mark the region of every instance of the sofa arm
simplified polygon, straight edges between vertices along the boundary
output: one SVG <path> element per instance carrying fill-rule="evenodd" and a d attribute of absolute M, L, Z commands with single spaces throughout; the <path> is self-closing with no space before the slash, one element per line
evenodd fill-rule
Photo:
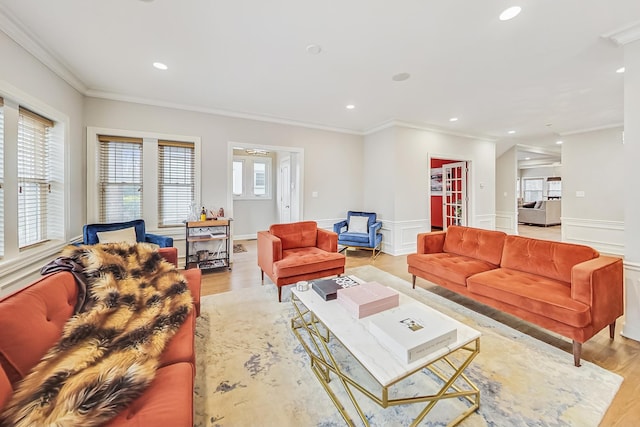
<path fill-rule="evenodd" d="M 572 269 L 571 298 L 591 306 L 592 322 L 596 331 L 610 324 L 623 314 L 623 263 L 621 258 L 601 256 L 600 257 L 577 264 Z"/>
<path fill-rule="evenodd" d="M 337 243 L 338 237 L 337 233 L 327 230 L 318 227 L 317 232 L 317 236 L 316 245 L 318 248 L 328 252 L 337 252 Z"/>
<path fill-rule="evenodd" d="M 339 222 L 334 224 L 333 227 L 333 231 L 338 234 L 342 233 L 347 226 L 347 220 L 343 220 Z"/>
<path fill-rule="evenodd" d="M 166 247 L 173 247 L 173 239 L 174 238 L 165 236 L 147 233 L 145 235 L 145 241 L 149 243 L 157 244 L 158 246 L 163 248 Z"/>
<path fill-rule="evenodd" d="M 160 247 L 162 248 L 158 248 L 158 251 L 161 256 L 167 261 L 171 263 L 176 267 L 177 267 L 178 256 L 178 252 L 177 248 L 173 247 Z"/>
<path fill-rule="evenodd" d="M 187 280 L 189 289 L 192 296 L 195 312 L 196 316 L 200 316 L 200 307 L 201 289 L 201 285 L 202 271 L 197 268 L 190 268 L 192 269 L 182 270 L 180 272 L 185 278 Z"/>
<path fill-rule="evenodd" d="M 439 253 L 443 252 L 444 243 L 446 235 L 446 231 L 439 231 L 435 232 L 421 233 L 417 235 L 417 253 L 422 254 Z"/>
<path fill-rule="evenodd" d="M 264 271 L 271 278 L 273 274 L 273 263 L 282 259 L 282 240 L 268 231 L 259 231 L 257 234 L 257 246 L 258 264 L 262 271 Z"/>

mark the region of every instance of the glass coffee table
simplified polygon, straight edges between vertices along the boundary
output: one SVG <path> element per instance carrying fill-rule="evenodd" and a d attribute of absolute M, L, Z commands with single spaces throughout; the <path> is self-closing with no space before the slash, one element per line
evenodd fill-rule
<path fill-rule="evenodd" d="M 292 287 L 292 302 L 295 310 L 291 323 L 292 330 L 310 358 L 312 370 L 349 426 L 356 424 L 330 384 L 334 380 L 338 380 L 338 386 L 343 389 L 352 405 L 351 412 L 356 412 L 365 426 L 370 425 L 359 401 L 365 396 L 383 408 L 396 405 L 424 405 L 413 421 L 412 426 L 418 425 L 429 413 L 438 402 L 448 399 L 462 399 L 465 403 L 462 411 L 450 421 L 448 425 L 456 425 L 480 407 L 480 390 L 465 374 L 465 370 L 480 351 L 480 332 L 442 314 L 447 320 L 455 324 L 457 331 L 456 341 L 410 363 L 404 363 L 383 346 L 369 330 L 368 318 L 356 319 L 336 300 L 324 301 L 314 290 L 300 291 Z M 432 383 L 429 390 L 419 394 L 403 395 L 404 382 L 426 371 L 427 376 L 421 374 L 421 382 L 425 377 Z M 399 304 L 420 304 L 428 310 L 435 310 L 400 292 Z M 353 375 L 359 369 L 367 375 Z M 364 282 L 356 277 L 349 276 L 357 281 Z M 358 369 L 353 368 L 355 361 Z"/>

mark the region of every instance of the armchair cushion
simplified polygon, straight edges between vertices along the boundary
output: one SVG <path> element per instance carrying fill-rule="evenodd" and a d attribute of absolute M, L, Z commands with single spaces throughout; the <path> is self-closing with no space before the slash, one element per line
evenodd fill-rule
<path fill-rule="evenodd" d="M 348 229 L 350 233 L 354 233 L 367 234 L 369 227 L 369 217 L 361 216 L 353 216 L 349 218 Z"/>
<path fill-rule="evenodd" d="M 91 245 L 101 243 L 98 237 L 98 233 L 120 230 L 133 227 L 135 229 L 136 241 L 139 242 L 145 242 L 157 244 L 160 247 L 173 247 L 173 238 L 169 237 L 146 233 L 145 228 L 145 222 L 141 219 L 131 221 L 116 223 L 90 224 L 83 225 L 83 244 Z"/>

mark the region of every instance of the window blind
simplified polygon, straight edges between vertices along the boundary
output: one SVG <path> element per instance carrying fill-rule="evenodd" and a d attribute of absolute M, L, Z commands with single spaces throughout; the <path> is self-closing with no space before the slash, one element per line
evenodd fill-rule
<path fill-rule="evenodd" d="M 19 247 L 22 248 L 42 242 L 47 239 L 48 199 L 51 188 L 50 175 L 49 146 L 50 130 L 55 123 L 50 120 L 24 108 L 19 107 L 17 152 L 18 186 L 18 227 Z"/>
<path fill-rule="evenodd" d="M 134 138 L 99 135 L 98 139 L 100 144 L 99 157 L 100 180 L 99 178 L 100 222 L 119 222 L 142 218 L 143 172 L 143 147 L 141 138 Z"/>
<path fill-rule="evenodd" d="M 158 169 L 159 173 L 158 182 L 158 227 L 165 227 L 181 225 L 189 216 L 191 204 L 195 201 L 195 152 L 193 143 L 158 140 Z"/>

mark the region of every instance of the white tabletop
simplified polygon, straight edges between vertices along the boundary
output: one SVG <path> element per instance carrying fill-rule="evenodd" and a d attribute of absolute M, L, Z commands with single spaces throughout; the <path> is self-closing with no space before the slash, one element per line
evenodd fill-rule
<path fill-rule="evenodd" d="M 441 349 L 411 363 L 403 363 L 381 344 L 369 331 L 369 322 L 366 317 L 361 319 L 354 318 L 337 300 L 325 301 L 310 287 L 308 291 L 299 291 L 293 286 L 292 291 L 301 302 L 316 315 L 319 320 L 328 328 L 335 337 L 343 343 L 346 347 L 382 386 L 387 386 L 434 361 L 442 356 L 462 347 L 480 337 L 480 332 L 445 315 L 423 304 L 421 305 L 434 312 L 456 325 L 457 331 L 457 340 L 448 346 Z M 399 304 L 421 303 L 399 291 Z M 355 280 L 363 282 L 354 276 L 350 276 Z"/>

